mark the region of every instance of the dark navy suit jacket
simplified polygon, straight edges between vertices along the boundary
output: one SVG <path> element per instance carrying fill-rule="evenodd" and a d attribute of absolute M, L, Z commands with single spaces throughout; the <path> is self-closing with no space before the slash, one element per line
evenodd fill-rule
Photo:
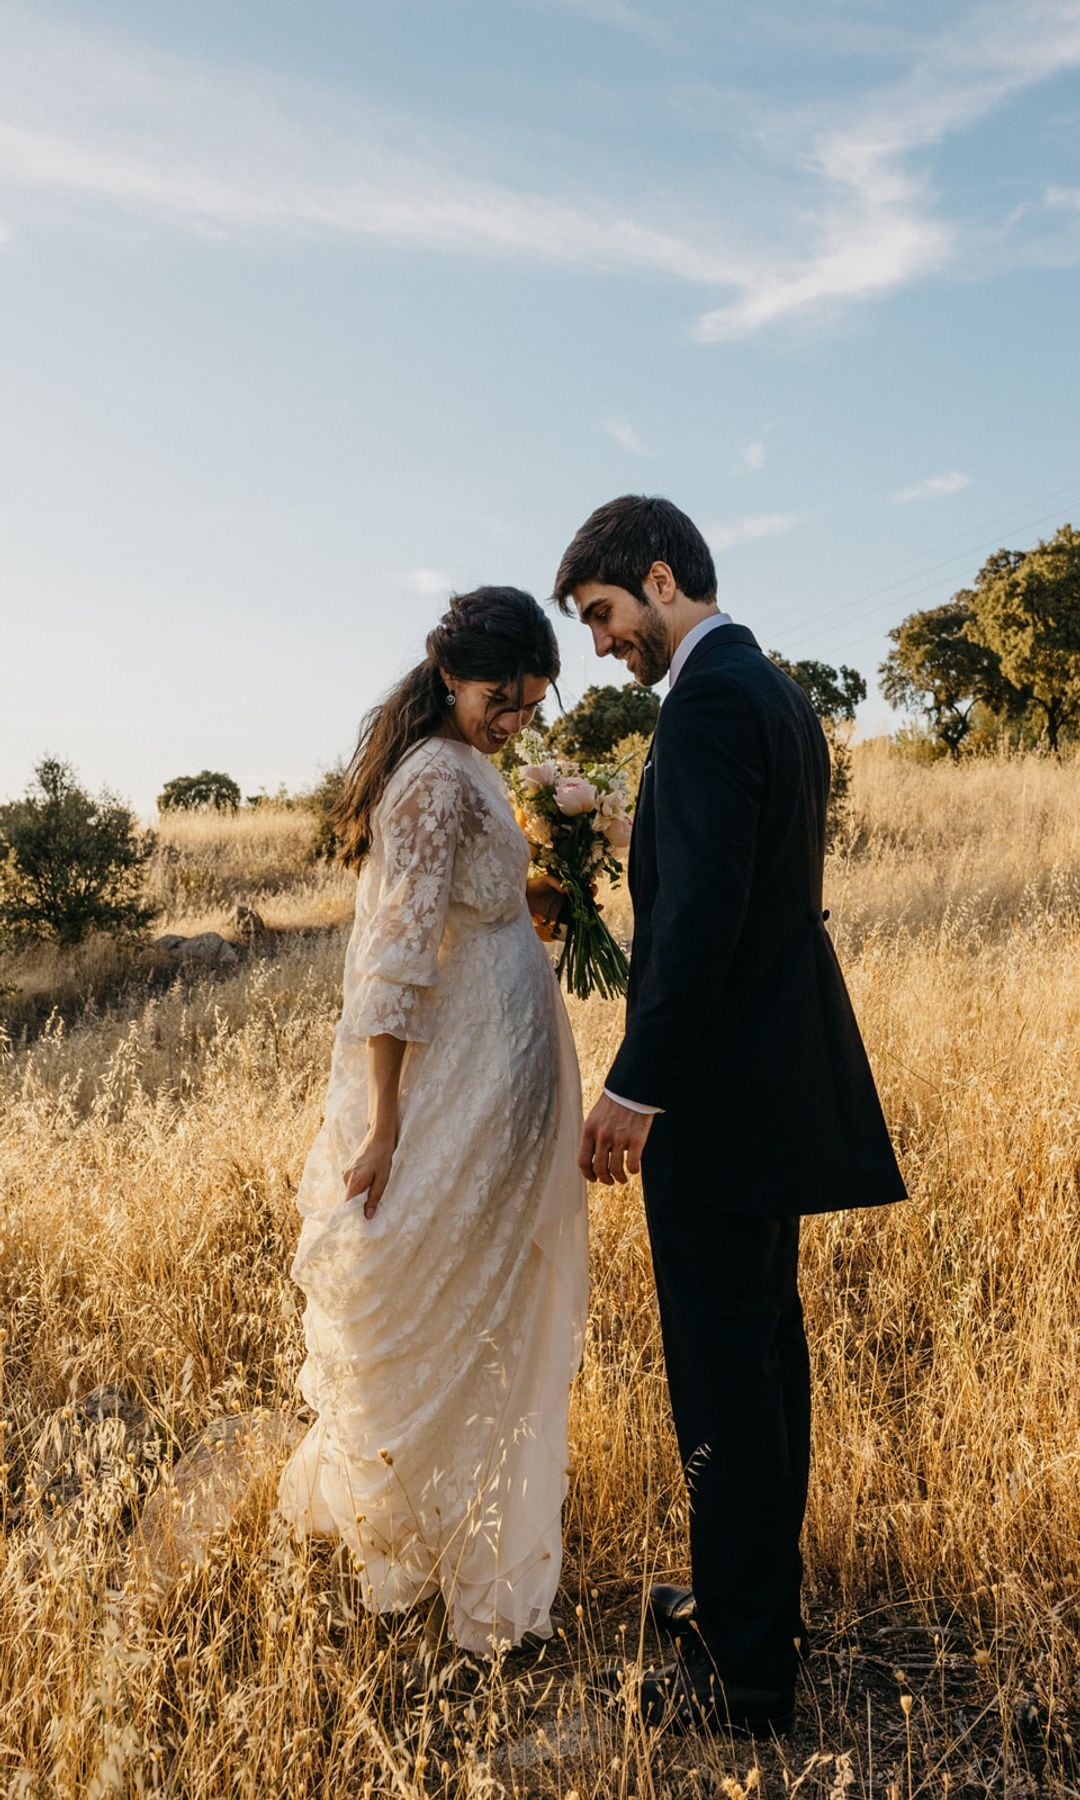
<path fill-rule="evenodd" d="M 687 1198 L 735 1212 L 785 1216 L 900 1200 L 904 1190 L 855 1016 L 823 917 L 822 890 L 830 759 L 820 722 L 802 690 L 762 653 L 749 629 L 724 624 L 697 643 L 663 704 L 639 793 L 628 866 L 635 921 L 625 1037 L 605 1084 L 614 1093 L 666 1109 L 650 1132 L 643 1165 L 686 1187 Z"/>

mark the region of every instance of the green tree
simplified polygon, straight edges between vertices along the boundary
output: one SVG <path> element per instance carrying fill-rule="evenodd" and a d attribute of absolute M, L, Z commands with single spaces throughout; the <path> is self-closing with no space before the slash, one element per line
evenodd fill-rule
<path fill-rule="evenodd" d="M 553 751 L 584 761 L 600 760 L 607 757 L 624 738 L 633 735 L 652 736 L 659 710 L 660 701 L 650 689 L 630 684 L 623 686 L 590 686 L 577 704 L 557 720 L 548 735 Z"/>
<path fill-rule="evenodd" d="M 35 779 L 24 798 L 0 807 L 0 925 L 32 937 L 49 937 L 66 946 L 80 942 L 90 931 L 135 932 L 145 927 L 160 910 L 144 901 L 143 890 L 146 864 L 154 846 L 153 834 L 139 831 L 133 812 L 107 792 L 94 799 L 79 786 L 71 765 L 48 757 L 35 769 Z"/>
<path fill-rule="evenodd" d="M 838 670 L 823 662 L 807 659 L 792 663 L 776 651 L 769 651 L 770 659 L 795 681 L 806 694 L 822 721 L 853 722 L 857 705 L 867 697 L 866 681 L 859 672 L 844 665 Z"/>
<path fill-rule="evenodd" d="M 972 639 L 996 654 L 1005 680 L 1030 694 L 1030 704 L 1042 716 L 1049 745 L 1055 753 L 1080 718 L 1080 534 L 1066 522 L 1052 539 L 1042 541 L 1028 553 L 1001 551 L 986 561 L 977 578 L 973 596 L 973 618 L 967 629 Z"/>
<path fill-rule="evenodd" d="M 203 770 L 197 775 L 176 777 L 167 782 L 158 798 L 159 811 L 198 809 L 237 810 L 241 802 L 241 792 L 237 783 L 225 773 Z"/>
<path fill-rule="evenodd" d="M 899 710 L 922 711 L 938 745 L 956 760 L 983 708 L 994 718 L 1022 719 L 1031 699 L 1030 691 L 1017 688 L 1005 678 L 997 652 L 969 635 L 975 616 L 975 595 L 963 589 L 942 605 L 911 614 L 888 634 L 894 646 L 879 669 L 881 690 L 888 703 Z"/>
<path fill-rule="evenodd" d="M 828 743 L 831 766 L 831 778 L 826 825 L 826 842 L 830 847 L 839 839 L 849 836 L 852 824 L 851 783 L 851 731 L 857 706 L 867 695 L 866 681 L 859 672 L 844 665 L 838 669 L 812 658 L 791 663 L 777 651 L 769 651 L 770 657 L 806 694 L 819 717 Z"/>

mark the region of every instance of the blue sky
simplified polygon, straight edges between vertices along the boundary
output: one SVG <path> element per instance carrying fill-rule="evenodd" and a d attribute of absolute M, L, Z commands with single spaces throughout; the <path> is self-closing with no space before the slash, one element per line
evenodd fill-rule
<path fill-rule="evenodd" d="M 46 751 L 148 810 L 164 779 L 207 766 L 228 770 L 247 792 L 303 784 L 353 743 L 359 715 L 415 656 L 447 593 L 488 579 L 547 593 L 564 543 L 595 504 L 625 490 L 666 492 L 694 516 L 716 548 L 722 604 L 785 654 L 854 663 L 872 682 L 863 729 L 890 722 L 872 681 L 891 624 L 967 582 L 991 547 L 1029 545 L 1079 511 L 1080 0 L 978 5 L 681 0 L 318 0 L 114 0 L 12 7 L 0 1 L 0 797 L 20 792 Z M 617 671 L 592 659 L 584 630 L 560 623 L 566 699 Z"/>

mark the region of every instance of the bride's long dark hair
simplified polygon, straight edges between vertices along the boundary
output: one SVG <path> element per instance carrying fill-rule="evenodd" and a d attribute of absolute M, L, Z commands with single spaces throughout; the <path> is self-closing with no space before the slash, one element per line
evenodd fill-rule
<path fill-rule="evenodd" d="M 560 669 L 559 651 L 551 622 L 531 594 L 512 587 L 485 586 L 453 598 L 446 613 L 426 639 L 426 655 L 363 720 L 356 749 L 346 771 L 339 795 L 330 812 L 330 823 L 338 839 L 341 859 L 350 867 L 359 867 L 371 846 L 372 816 L 393 772 L 412 745 L 441 730 L 446 722 L 448 691 L 440 670 L 461 681 L 494 681 L 506 687 L 512 711 L 520 703 L 525 677 L 555 681 Z"/>

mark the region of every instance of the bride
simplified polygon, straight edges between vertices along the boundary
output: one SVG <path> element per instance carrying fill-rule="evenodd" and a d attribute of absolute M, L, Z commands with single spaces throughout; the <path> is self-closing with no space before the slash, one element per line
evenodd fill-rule
<path fill-rule="evenodd" d="M 553 898 L 549 883 L 527 883 L 528 848 L 490 758 L 529 722 L 560 666 L 552 625 L 532 597 L 516 589 L 486 587 L 457 598 L 427 641 L 427 655 L 366 720 L 337 807 L 336 828 L 359 881 L 323 1124 L 309 1155 L 296 1201 L 304 1219 L 292 1275 L 307 1296 L 301 1392 L 317 1417 L 282 1474 L 278 1505 L 297 1533 L 339 1536 L 355 1557 L 366 1606 L 387 1613 L 441 1593 L 452 1638 L 465 1649 L 488 1654 L 530 1632 L 546 1637 L 561 1564 L 561 1507 L 567 1484 L 568 1391 L 580 1358 L 587 1294 L 585 1187 L 575 1163 L 581 1122 L 579 1077 L 565 1010 L 539 933 Z"/>

